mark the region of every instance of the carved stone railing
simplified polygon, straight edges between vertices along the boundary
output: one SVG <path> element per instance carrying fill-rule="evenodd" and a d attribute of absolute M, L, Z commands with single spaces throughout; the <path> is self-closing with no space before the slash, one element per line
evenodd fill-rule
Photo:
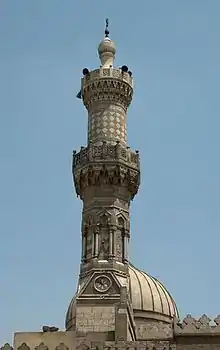
<path fill-rule="evenodd" d="M 103 78 L 110 78 L 119 79 L 126 82 L 130 85 L 132 86 L 132 80 L 133 80 L 129 73 L 125 72 L 123 72 L 119 69 L 115 68 L 101 68 L 89 72 L 84 78 L 83 76 L 81 83 L 83 89 L 83 86 L 93 81 L 102 79 Z"/>
<path fill-rule="evenodd" d="M 92 144 L 87 147 L 81 147 L 81 150 L 79 152 L 73 151 L 73 168 L 81 167 L 88 164 L 88 162 L 107 161 L 120 161 L 131 164 L 129 165 L 135 169 L 139 168 L 140 161 L 139 160 L 139 151 L 134 151 L 136 152 L 131 151 L 129 147 L 125 148 L 120 145 L 118 141 L 116 145 L 107 144 L 103 141 L 102 145 L 97 146 Z"/>
<path fill-rule="evenodd" d="M 188 315 L 184 318 L 182 322 L 181 322 L 176 319 L 174 321 L 174 335 L 179 336 L 184 336 L 191 335 L 189 336 L 200 335 L 220 335 L 220 315 L 215 318 L 214 320 L 210 319 L 207 315 L 203 314 L 199 319 L 194 318 L 190 315 Z"/>

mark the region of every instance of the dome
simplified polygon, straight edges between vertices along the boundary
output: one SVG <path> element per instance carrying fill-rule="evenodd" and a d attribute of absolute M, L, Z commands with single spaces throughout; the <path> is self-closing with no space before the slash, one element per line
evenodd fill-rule
<path fill-rule="evenodd" d="M 130 264 L 129 266 L 130 284 L 130 289 L 132 305 L 134 317 L 145 317 L 147 318 L 151 317 L 155 319 L 161 316 L 163 320 L 168 321 L 174 317 L 178 317 L 178 311 L 175 303 L 173 299 L 167 290 L 160 281 L 146 273 L 136 268 Z"/>
<path fill-rule="evenodd" d="M 174 317 L 179 318 L 177 307 L 173 299 L 167 290 L 160 281 L 146 273 L 134 267 L 133 265 L 129 264 L 129 283 L 132 307 L 134 314 L 134 318 L 137 319 L 138 318 L 153 319 L 161 321 L 170 322 Z M 66 316 L 66 329 L 68 330 L 74 327 L 76 315 L 76 302 L 77 292 L 76 294 L 70 303 Z M 80 290 L 82 286 L 78 286 L 78 291 Z"/>

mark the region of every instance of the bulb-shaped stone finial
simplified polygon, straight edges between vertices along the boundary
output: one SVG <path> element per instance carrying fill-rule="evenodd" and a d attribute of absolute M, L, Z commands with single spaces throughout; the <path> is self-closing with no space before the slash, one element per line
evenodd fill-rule
<path fill-rule="evenodd" d="M 114 60 L 116 51 L 116 48 L 114 43 L 110 38 L 106 37 L 105 37 L 103 41 L 101 41 L 100 45 L 99 43 L 98 52 L 102 67 L 104 68 L 108 68 L 113 67 Z"/>

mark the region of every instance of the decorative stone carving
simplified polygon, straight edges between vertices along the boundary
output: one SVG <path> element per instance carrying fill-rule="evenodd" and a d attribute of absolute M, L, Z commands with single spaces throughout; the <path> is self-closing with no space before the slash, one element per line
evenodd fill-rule
<path fill-rule="evenodd" d="M 119 70 L 110 68 L 104 70 L 102 69 L 91 72 L 85 77 L 82 80 L 82 85 L 81 90 L 84 104 L 87 109 L 90 110 L 95 102 L 99 101 L 99 103 L 108 102 L 120 103 L 126 110 L 131 103 L 133 92 L 132 83 L 132 79 L 128 73 L 124 73 Z M 105 74 L 108 73 L 108 75 Z"/>
<path fill-rule="evenodd" d="M 108 349 L 115 350 L 164 350 L 175 350 L 176 348 L 176 344 L 169 342 L 171 341 L 161 340 L 138 341 L 123 341 L 117 340 L 119 341 L 112 342 L 108 341 L 103 344 L 103 348 L 104 350 L 110 350 Z M 100 345 L 99 349 L 102 349 Z"/>
<path fill-rule="evenodd" d="M 106 105 L 102 104 L 98 104 L 97 108 L 94 109 L 89 112 L 88 121 L 88 143 L 90 144 L 92 143 L 96 145 L 98 143 L 103 142 L 103 156 L 107 155 L 108 148 L 107 145 L 107 141 L 112 144 L 118 141 L 126 147 L 127 132 L 126 129 L 126 111 L 119 105 L 109 104 L 106 109 Z"/>
<path fill-rule="evenodd" d="M 11 346 L 9 343 L 5 343 L 0 349 L 1 350 L 13 350 L 13 346 L 12 348 Z"/>
<path fill-rule="evenodd" d="M 62 342 L 54 349 L 57 350 L 69 350 L 69 348 Z"/>
<path fill-rule="evenodd" d="M 194 318 L 190 315 L 188 315 L 183 319 L 182 323 L 180 322 L 176 319 L 174 319 L 174 333 L 177 335 L 192 334 L 203 334 L 207 335 L 210 334 L 220 335 L 220 316 L 217 316 L 214 321 L 214 325 L 211 324 L 211 320 L 208 316 L 204 314 L 198 320 Z"/>
<path fill-rule="evenodd" d="M 101 236 L 100 245 L 99 247 L 98 258 L 102 260 L 103 258 L 104 260 L 109 258 L 109 238 L 108 233 L 102 233 Z"/>
<path fill-rule="evenodd" d="M 82 219 L 82 261 L 87 262 L 92 259 L 97 258 L 100 260 L 115 260 L 127 262 L 127 242 L 130 236 L 129 227 L 129 214 L 122 211 L 117 207 L 107 207 L 98 211 L 97 207 L 94 209 L 84 211 Z M 101 205 L 103 205 L 102 201 Z"/>
<path fill-rule="evenodd" d="M 206 315 L 205 314 L 201 316 L 198 321 L 199 327 L 201 329 L 205 329 L 203 330 L 209 329 L 210 325 L 210 323 L 211 319 Z"/>
<path fill-rule="evenodd" d="M 18 350 L 30 350 L 30 348 L 26 343 L 22 343 L 17 349 Z"/>
<path fill-rule="evenodd" d="M 119 160 L 123 162 L 128 163 L 134 168 L 139 169 L 139 155 L 138 151 L 132 152 L 129 148 L 123 147 L 118 143 L 115 144 L 117 145 L 107 144 L 104 142 L 99 146 L 91 144 L 87 147 L 81 148 L 80 152 L 73 151 L 73 170 L 80 166 L 81 167 L 88 164 L 91 160 L 93 162 L 102 160 L 105 161 Z"/>
<path fill-rule="evenodd" d="M 96 164 L 98 165 L 89 165 L 89 167 L 84 168 L 79 172 L 74 172 L 74 182 L 76 190 L 77 196 L 78 194 L 82 200 L 84 197 L 84 193 L 85 189 L 91 186 L 103 186 L 105 185 L 110 186 L 114 185 L 123 187 L 128 191 L 126 191 L 129 196 L 128 200 L 133 199 L 137 192 L 140 184 L 140 172 L 136 170 L 130 168 L 129 166 L 119 165 L 118 164 L 114 165 Z"/>
<path fill-rule="evenodd" d="M 83 200 L 84 189 L 90 186 L 105 186 L 103 185 L 112 186 L 121 186 L 127 189 L 127 193 L 130 193 L 130 199 L 133 199 L 139 187 L 140 181 L 140 171 L 139 156 L 138 152 L 131 152 L 130 149 L 122 147 L 118 141 L 115 145 L 107 144 L 104 142 L 99 146 L 91 144 L 86 148 L 82 147 L 79 153 L 73 152 L 73 159 L 72 170 L 74 183 L 77 195 Z"/>
<path fill-rule="evenodd" d="M 172 332 L 173 332 L 171 324 L 166 324 L 162 322 L 154 322 L 152 321 L 147 323 L 147 322 L 142 324 L 138 326 L 137 331 L 138 335 L 138 339 L 153 339 L 158 338 L 163 339 L 172 338 Z"/>
<path fill-rule="evenodd" d="M 116 68 L 101 68 L 89 72 L 86 76 L 82 78 L 82 86 L 88 84 L 88 83 L 101 78 L 106 77 L 111 77 L 119 79 L 121 79 L 126 82 L 132 86 L 132 78 L 127 72 L 123 72 L 120 70 Z"/>
<path fill-rule="evenodd" d="M 37 346 L 36 345 L 35 350 L 49 350 L 48 346 L 47 346 L 42 342 Z"/>
<path fill-rule="evenodd" d="M 118 230 L 117 232 L 116 230 L 115 237 L 115 256 L 117 260 L 122 261 L 123 259 L 123 239 L 122 234 L 120 230 Z"/>

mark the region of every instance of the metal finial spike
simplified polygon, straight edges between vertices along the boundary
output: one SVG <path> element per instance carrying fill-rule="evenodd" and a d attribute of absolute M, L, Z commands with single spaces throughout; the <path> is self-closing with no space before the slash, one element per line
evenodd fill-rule
<path fill-rule="evenodd" d="M 108 37 L 109 35 L 108 25 L 109 25 L 108 19 L 106 19 L 106 23 L 105 32 L 105 37 Z"/>

